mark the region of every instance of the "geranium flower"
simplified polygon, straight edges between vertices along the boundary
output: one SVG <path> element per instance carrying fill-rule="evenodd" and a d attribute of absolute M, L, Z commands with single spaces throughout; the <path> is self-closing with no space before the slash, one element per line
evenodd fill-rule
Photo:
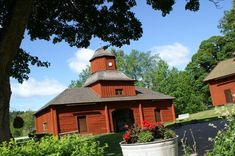
<path fill-rule="evenodd" d="M 126 141 L 128 141 L 130 138 L 130 133 L 126 133 L 123 135 L 123 139 Z"/>
<path fill-rule="evenodd" d="M 143 122 L 143 126 L 147 128 L 149 128 L 151 125 L 149 122 L 144 120 Z"/>

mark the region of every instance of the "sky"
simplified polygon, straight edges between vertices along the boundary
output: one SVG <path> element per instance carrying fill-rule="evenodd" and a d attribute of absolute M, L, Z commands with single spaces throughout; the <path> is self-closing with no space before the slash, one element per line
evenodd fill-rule
<path fill-rule="evenodd" d="M 143 32 L 143 36 L 137 41 L 131 41 L 131 45 L 125 45 L 120 48 L 127 54 L 133 49 L 145 52 L 151 51 L 152 54 L 157 54 L 171 66 L 183 70 L 187 64 L 191 59 L 192 55 L 196 53 L 201 42 L 215 35 L 222 35 L 217 27 L 220 19 L 223 17 L 225 10 L 231 9 L 233 1 L 229 0 L 220 1 L 218 9 L 208 0 L 199 1 L 201 2 L 200 10 L 197 12 L 184 11 L 185 0 L 177 0 L 171 13 L 165 17 L 161 17 L 161 12 L 155 11 L 142 0 L 137 0 L 137 6 L 132 9 L 136 16 L 142 24 Z M 95 50 L 101 46 L 106 44 L 97 38 L 92 39 L 89 48 L 81 48 L 71 47 L 65 42 L 54 44 L 50 41 L 39 40 L 31 41 L 26 32 L 23 40 L 21 44 L 21 47 L 32 55 L 37 56 L 42 60 L 51 62 L 51 66 L 48 68 L 31 67 L 31 72 L 29 75 L 29 80 L 23 82 L 23 84 L 19 84 L 16 80 L 11 79 L 11 84 L 12 94 L 10 108 L 11 111 L 22 111 L 31 110 L 36 111 L 68 87 L 71 81 L 78 79 L 78 74 L 89 64 L 89 60 L 92 56 Z"/>

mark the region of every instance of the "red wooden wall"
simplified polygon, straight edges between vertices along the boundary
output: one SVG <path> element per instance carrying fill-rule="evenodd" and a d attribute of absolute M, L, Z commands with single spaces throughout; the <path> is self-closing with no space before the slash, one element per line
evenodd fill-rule
<path fill-rule="evenodd" d="M 221 105 L 225 105 L 227 103 L 226 100 L 224 92 L 224 90 L 230 89 L 233 95 L 234 93 L 235 95 L 235 76 L 233 76 L 226 78 L 217 80 L 213 80 L 209 82 L 209 87 L 212 100 L 212 104 L 215 106 Z"/>
<path fill-rule="evenodd" d="M 104 110 L 104 105 L 89 105 L 84 106 L 64 106 L 57 108 L 59 125 L 58 124 L 59 133 L 62 133 L 74 131 L 79 131 L 78 126 L 77 120 L 77 116 L 86 116 L 87 128 L 87 133 L 94 134 L 106 133 L 107 132 L 105 119 Z"/>
<path fill-rule="evenodd" d="M 123 89 L 123 94 L 117 96 L 135 96 L 136 94 L 134 83 L 133 81 L 125 81 L 121 82 L 117 81 L 102 81 L 95 83 L 91 85 L 91 89 L 93 89 L 97 95 L 99 95 L 101 97 L 113 97 L 118 95 L 115 95 L 115 89 Z"/>
<path fill-rule="evenodd" d="M 38 134 L 44 132 L 42 128 L 43 122 L 48 122 L 48 132 L 57 135 L 62 133 L 73 132 L 79 132 L 77 120 L 77 116 L 86 116 L 87 129 L 86 133 L 93 134 L 98 134 L 105 133 L 114 132 L 114 128 L 112 116 L 112 112 L 119 109 L 127 108 L 133 111 L 134 120 L 135 124 L 141 126 L 143 120 L 147 120 L 152 123 L 156 123 L 154 111 L 157 109 L 161 109 L 160 113 L 162 122 L 168 122 L 175 121 L 175 115 L 174 111 L 173 100 L 168 100 L 154 101 L 148 100 L 150 101 L 124 101 L 120 102 L 100 103 L 95 104 L 91 105 L 63 106 L 57 106 L 55 110 L 51 108 L 41 112 L 41 113 L 36 115 L 36 129 Z M 57 114 L 53 116 L 53 113 Z"/>
<path fill-rule="evenodd" d="M 91 72 L 94 73 L 98 71 L 111 70 L 115 70 L 116 68 L 115 58 L 114 57 L 110 57 L 106 56 L 105 57 L 95 58 L 95 59 L 91 61 Z M 110 62 L 112 62 L 112 66 L 108 66 L 109 61 Z"/>
<path fill-rule="evenodd" d="M 42 111 L 36 115 L 34 116 L 36 117 L 35 121 L 35 125 L 37 133 L 50 133 L 56 135 L 58 135 L 58 130 L 57 113 L 55 107 L 50 107 Z M 45 130 L 43 127 L 44 122 L 45 123 L 47 123 L 47 128 L 49 129 Z"/>

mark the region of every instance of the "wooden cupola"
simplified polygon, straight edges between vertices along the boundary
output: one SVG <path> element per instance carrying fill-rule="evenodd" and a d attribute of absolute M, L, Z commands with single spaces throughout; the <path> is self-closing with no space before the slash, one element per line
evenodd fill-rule
<path fill-rule="evenodd" d="M 93 56 L 90 60 L 91 66 L 91 73 L 94 73 L 99 71 L 112 70 L 116 70 L 116 68 L 115 55 L 113 54 L 107 50 L 103 48 L 100 48 L 96 50 Z"/>
<path fill-rule="evenodd" d="M 109 51 L 105 49 L 101 48 L 100 48 L 95 51 L 95 52 L 93 56 L 90 60 L 91 66 L 91 75 L 86 81 L 84 85 L 84 87 L 88 87 L 92 89 L 95 93 L 101 97 L 105 97 L 124 96 L 134 96 L 136 95 L 134 83 L 134 80 L 130 78 L 123 73 L 119 71 L 116 70 L 116 66 L 115 55 L 113 54 Z"/>

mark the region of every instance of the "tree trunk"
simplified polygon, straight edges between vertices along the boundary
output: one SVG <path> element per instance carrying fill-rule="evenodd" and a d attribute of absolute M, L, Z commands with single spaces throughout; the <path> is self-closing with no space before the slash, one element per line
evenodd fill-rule
<path fill-rule="evenodd" d="M 24 33 L 31 10 L 33 0 L 12 0 L 11 3 L 7 17 L 7 21 L 4 21 L 3 27 L 0 34 L 0 142 L 9 140 L 10 138 L 9 115 L 9 105 L 11 93 L 10 84 L 10 72 L 9 72 L 12 64 L 12 60 L 13 60 L 20 46 Z"/>
<path fill-rule="evenodd" d="M 1 75 L 0 82 L 0 89 L 1 87 L 0 94 L 0 142 L 4 141 L 8 141 L 10 138 L 10 131 L 9 126 L 10 128 L 9 121 L 9 106 L 11 93 L 9 80 L 9 76 L 6 76 L 2 77 Z"/>

